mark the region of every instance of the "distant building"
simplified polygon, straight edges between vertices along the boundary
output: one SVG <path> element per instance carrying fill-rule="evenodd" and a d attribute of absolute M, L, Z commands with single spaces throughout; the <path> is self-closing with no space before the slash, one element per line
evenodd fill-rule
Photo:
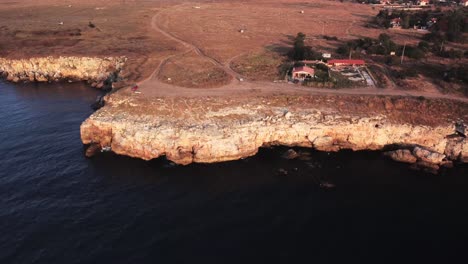
<path fill-rule="evenodd" d="M 331 54 L 329 53 L 323 53 L 322 56 L 324 58 L 331 58 Z"/>
<path fill-rule="evenodd" d="M 315 71 L 314 69 L 307 66 L 301 66 L 299 67 L 294 67 L 292 71 L 292 77 L 294 80 L 298 80 L 302 81 L 308 78 L 313 78 L 315 75 Z"/>
<path fill-rule="evenodd" d="M 418 4 L 420 6 L 427 6 L 429 3 L 429 1 L 427 0 L 420 0 Z"/>
<path fill-rule="evenodd" d="M 365 61 L 363 60 L 344 59 L 343 60 L 335 59 L 333 60 L 329 60 L 328 63 L 329 66 L 360 66 L 365 65 Z"/>
<path fill-rule="evenodd" d="M 393 28 L 400 28 L 401 26 L 401 18 L 399 17 L 397 18 L 393 18 L 390 22 L 390 26 Z"/>

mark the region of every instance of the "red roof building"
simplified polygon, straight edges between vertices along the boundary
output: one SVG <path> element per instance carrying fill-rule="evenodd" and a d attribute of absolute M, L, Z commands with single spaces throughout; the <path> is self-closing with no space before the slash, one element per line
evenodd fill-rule
<path fill-rule="evenodd" d="M 350 65 L 348 66 L 357 65 L 365 65 L 365 61 L 363 60 L 359 60 L 345 59 L 339 60 L 341 59 L 333 59 L 335 60 L 330 60 L 326 63 L 331 66 L 343 66 Z"/>
<path fill-rule="evenodd" d="M 397 28 L 401 27 L 401 18 L 399 17 L 397 18 L 393 18 L 390 22 L 391 27 L 393 28 Z"/>
<path fill-rule="evenodd" d="M 315 71 L 314 69 L 307 66 L 301 66 L 299 67 L 294 67 L 292 71 L 292 78 L 298 80 L 303 80 L 307 78 L 311 78 L 314 77 L 315 73 Z"/>
<path fill-rule="evenodd" d="M 429 4 L 429 1 L 427 0 L 420 0 L 419 3 L 420 6 L 425 6 Z"/>

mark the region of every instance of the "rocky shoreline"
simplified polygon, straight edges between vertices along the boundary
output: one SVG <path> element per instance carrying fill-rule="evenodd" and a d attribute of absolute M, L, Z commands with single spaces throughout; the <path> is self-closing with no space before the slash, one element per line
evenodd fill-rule
<path fill-rule="evenodd" d="M 10 82 L 48 82 L 71 81 L 85 81 L 97 88 L 104 88 L 106 85 L 109 86 L 118 79 L 118 75 L 122 69 L 127 59 L 124 57 L 106 57 L 102 58 L 94 57 L 71 57 L 46 57 L 22 59 L 14 59 L 0 58 L 0 75 Z"/>
<path fill-rule="evenodd" d="M 392 107 L 386 111 L 390 103 L 394 106 L 402 103 L 432 109 L 442 103 L 412 99 L 393 99 L 377 97 L 361 97 L 363 105 L 356 105 L 353 112 L 345 111 L 340 106 L 345 100 L 350 100 L 351 96 L 276 96 L 244 99 L 202 98 L 155 98 L 151 100 L 145 100 L 133 95 L 117 95 L 113 94 L 105 107 L 95 113 L 81 125 L 81 136 L 83 143 L 91 145 L 94 150 L 110 150 L 118 154 L 149 160 L 164 156 L 169 160 L 182 165 L 193 163 L 212 163 L 239 159 L 255 155 L 260 147 L 278 145 L 287 146 L 308 147 L 323 151 L 338 151 L 342 149 L 361 150 L 388 150 L 393 147 L 387 154 L 395 160 L 406 162 L 437 170 L 441 166 L 449 166 L 454 162 L 468 162 L 468 143 L 464 138 L 452 139 L 446 137 L 454 133 L 454 120 L 445 118 L 429 121 L 423 118 L 417 122 L 411 122 L 412 108 L 406 115 L 405 110 Z M 463 118 L 467 118 L 467 107 L 465 103 L 455 103 Z M 365 112 L 370 106 L 374 111 Z"/>
<path fill-rule="evenodd" d="M 111 151 L 118 154 L 149 160 L 163 156 L 178 164 L 221 162 L 245 158 L 256 154 L 261 147 L 274 146 L 308 147 L 323 151 L 338 151 L 343 149 L 360 150 L 380 150 L 395 161 L 410 163 L 415 168 L 436 172 L 441 167 L 452 167 L 454 162 L 468 163 L 468 143 L 465 137 L 454 136 L 454 120 L 468 121 L 468 107 L 466 103 L 432 99 L 367 96 L 309 95 L 280 95 L 231 98 L 226 97 L 192 98 L 143 98 L 131 93 L 120 92 L 106 97 L 106 106 L 95 113 L 82 124 L 80 130 L 83 143 L 90 146 L 86 152 L 88 157 L 99 151 Z M 44 58 L 14 59 L 0 58 L 0 75 L 12 82 L 36 82 L 85 81 L 97 88 L 112 87 L 127 60 L 123 57 L 92 58 L 88 57 L 46 57 Z"/>

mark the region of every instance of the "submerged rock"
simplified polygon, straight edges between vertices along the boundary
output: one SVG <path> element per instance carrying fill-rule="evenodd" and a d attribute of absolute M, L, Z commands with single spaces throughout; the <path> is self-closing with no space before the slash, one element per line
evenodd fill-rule
<path fill-rule="evenodd" d="M 418 159 L 428 163 L 437 164 L 441 164 L 443 160 L 447 157 L 443 154 L 420 147 L 415 147 L 412 152 L 414 156 L 418 158 Z"/>
<path fill-rule="evenodd" d="M 282 158 L 291 160 L 294 159 L 298 158 L 299 156 L 299 154 L 295 151 L 292 149 L 290 149 L 286 151 L 282 156 Z"/>
<path fill-rule="evenodd" d="M 328 182 L 324 181 L 320 183 L 319 186 L 323 189 L 332 189 L 336 187 L 335 184 Z"/>
<path fill-rule="evenodd" d="M 278 174 L 281 175 L 287 175 L 288 173 L 288 171 L 284 169 L 280 168 L 278 171 Z"/>
<path fill-rule="evenodd" d="M 439 165 L 424 161 L 418 161 L 417 163 L 413 164 L 411 168 L 416 170 L 420 170 L 434 174 L 438 174 L 440 167 Z"/>
<path fill-rule="evenodd" d="M 383 154 L 398 162 L 409 163 L 411 164 L 416 163 L 417 159 L 418 158 L 414 156 L 410 150 L 406 149 L 397 149 L 399 150 L 392 151 L 388 151 Z"/>
<path fill-rule="evenodd" d="M 101 151 L 101 147 L 97 144 L 90 144 L 87 148 L 85 152 L 85 156 L 89 158 L 92 157 Z"/>

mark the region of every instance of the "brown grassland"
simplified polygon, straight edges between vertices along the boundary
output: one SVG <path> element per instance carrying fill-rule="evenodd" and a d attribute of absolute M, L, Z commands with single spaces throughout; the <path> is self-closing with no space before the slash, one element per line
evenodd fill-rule
<path fill-rule="evenodd" d="M 69 55 L 86 56 L 127 56 L 129 60 L 123 73 L 127 83 L 143 82 L 144 91 L 151 95 L 158 86 L 173 89 L 177 87 L 207 88 L 222 87 L 242 79 L 253 82 L 252 87 L 262 86 L 258 82 L 270 82 L 279 78 L 279 69 L 286 59 L 285 55 L 291 46 L 293 37 L 300 31 L 307 35 L 306 44 L 321 52 L 330 52 L 336 57 L 336 47 L 348 40 L 363 37 L 375 38 L 383 32 L 390 35 L 397 44 L 417 44 L 423 34 L 414 30 L 388 30 L 369 27 L 369 22 L 380 10 L 368 5 L 328 0 L 305 1 L 301 0 L 227 0 L 190 2 L 179 0 L 88 0 L 82 1 L 74 0 L 62 1 L 54 0 L 32 1 L 0 0 L 0 56 L 14 58 Z M 424 76 L 402 81 L 389 77 L 388 71 L 381 61 L 366 58 L 390 94 L 405 94 L 396 90 L 410 89 L 433 96 L 440 94 L 441 90 Z M 426 61 L 442 69 L 452 62 L 430 58 Z M 415 63 L 408 58 L 406 67 L 414 67 Z M 333 36 L 338 40 L 325 40 L 322 35 Z"/>

